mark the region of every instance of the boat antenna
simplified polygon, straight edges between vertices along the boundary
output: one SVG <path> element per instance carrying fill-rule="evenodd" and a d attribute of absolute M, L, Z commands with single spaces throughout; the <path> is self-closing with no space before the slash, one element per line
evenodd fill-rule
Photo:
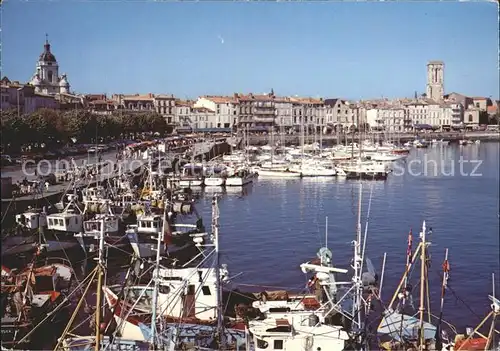
<path fill-rule="evenodd" d="M 218 336 L 219 350 L 223 350 L 225 347 L 225 340 L 224 329 L 223 314 L 221 310 L 222 306 L 222 290 L 220 272 L 220 263 L 219 240 L 219 216 L 218 199 L 218 195 L 214 195 L 212 202 L 212 232 L 215 250 L 215 262 L 216 276 L 217 310 L 217 332 Z"/>

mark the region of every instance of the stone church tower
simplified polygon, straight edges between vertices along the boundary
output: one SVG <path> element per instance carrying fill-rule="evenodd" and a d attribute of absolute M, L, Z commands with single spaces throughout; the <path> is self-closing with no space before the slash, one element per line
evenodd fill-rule
<path fill-rule="evenodd" d="M 437 102 L 443 101 L 444 91 L 444 63 L 441 61 L 430 61 L 427 65 L 427 80 L 426 93 L 427 97 Z"/>
<path fill-rule="evenodd" d="M 60 93 L 70 93 L 70 87 L 65 73 L 59 78 L 59 67 L 56 59 L 51 51 L 51 47 L 46 36 L 46 40 L 44 46 L 44 50 L 39 57 L 36 67 L 36 71 L 31 80 L 30 84 L 34 86 L 36 92 L 45 94 L 54 95 Z"/>

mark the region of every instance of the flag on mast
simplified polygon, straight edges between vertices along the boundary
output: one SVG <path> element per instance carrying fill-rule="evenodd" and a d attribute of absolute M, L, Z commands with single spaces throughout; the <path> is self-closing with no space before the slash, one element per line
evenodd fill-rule
<path fill-rule="evenodd" d="M 407 256 L 407 265 L 408 265 L 412 263 L 412 241 L 413 239 L 412 230 L 411 228 L 408 235 L 408 239 Z"/>

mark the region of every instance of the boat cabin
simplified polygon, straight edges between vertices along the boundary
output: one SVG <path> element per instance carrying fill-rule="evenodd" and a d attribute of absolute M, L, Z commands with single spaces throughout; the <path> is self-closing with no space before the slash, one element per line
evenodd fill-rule
<path fill-rule="evenodd" d="M 85 201 L 96 201 L 105 198 L 106 193 L 105 192 L 105 188 L 101 186 L 96 186 L 98 187 L 90 187 L 82 190 L 82 194 L 84 202 Z"/>
<path fill-rule="evenodd" d="M 16 223 L 21 226 L 30 229 L 36 229 L 47 226 L 47 215 L 42 212 L 28 211 L 21 214 L 16 215 Z"/>
<path fill-rule="evenodd" d="M 320 323 L 316 315 L 312 314 L 308 316 L 296 316 L 290 315 L 286 318 L 270 318 L 260 321 L 251 321 L 249 324 L 249 337 L 253 338 L 256 351 L 287 350 L 296 351 L 303 350 L 326 351 L 337 351 L 345 350 L 346 342 L 348 335 L 341 327 L 324 325 Z"/>
<path fill-rule="evenodd" d="M 119 231 L 119 217 L 112 215 L 106 215 L 98 214 L 92 219 L 84 222 L 84 233 L 100 233 L 101 229 L 102 220 L 104 220 L 104 233 L 115 233 Z"/>
<path fill-rule="evenodd" d="M 161 216 L 157 215 L 142 215 L 144 216 L 139 216 L 137 220 L 137 228 L 138 232 L 155 234 L 160 233 L 163 227 L 163 220 Z"/>
<path fill-rule="evenodd" d="M 47 217 L 48 229 L 58 231 L 70 232 L 74 233 L 81 232 L 83 223 L 83 219 L 81 214 L 74 213 L 73 211 L 69 210 L 68 212 L 52 214 Z"/>
<path fill-rule="evenodd" d="M 202 176 L 204 172 L 204 168 L 203 165 L 199 164 L 187 164 L 183 166 L 182 172 L 182 176 L 189 177 L 198 177 Z"/>

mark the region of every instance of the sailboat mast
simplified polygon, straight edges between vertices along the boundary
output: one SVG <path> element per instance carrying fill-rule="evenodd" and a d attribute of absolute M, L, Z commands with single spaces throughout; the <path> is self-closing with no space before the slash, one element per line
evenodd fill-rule
<path fill-rule="evenodd" d="M 325 247 L 328 248 L 328 217 L 326 217 L 325 230 Z"/>
<path fill-rule="evenodd" d="M 98 278 L 97 283 L 97 296 L 95 316 L 95 330 L 96 334 L 95 351 L 99 351 L 100 349 L 101 330 L 100 329 L 101 318 L 102 286 L 103 269 L 104 261 L 104 241 L 105 227 L 105 223 L 104 219 L 101 219 L 100 224 L 99 246 L 98 261 L 97 274 Z"/>
<path fill-rule="evenodd" d="M 212 231 L 214 239 L 215 255 L 216 284 L 217 302 L 217 331 L 219 338 L 219 349 L 221 350 L 225 348 L 223 314 L 221 310 L 223 302 L 222 299 L 222 287 L 220 281 L 221 280 L 220 273 L 220 264 L 219 241 L 219 214 L 218 201 L 217 196 L 214 196 L 212 203 Z"/>
<path fill-rule="evenodd" d="M 362 290 L 362 286 L 360 286 L 360 277 L 361 275 L 360 268 L 361 252 L 360 254 L 361 236 L 361 214 L 362 192 L 362 184 L 360 181 L 359 186 L 358 213 L 356 229 L 356 238 L 354 246 L 354 260 L 353 265 L 354 271 L 354 275 L 353 279 L 356 286 L 355 301 L 353 305 L 353 316 L 357 315 L 358 328 L 361 327 L 361 317 L 360 313 L 361 307 L 361 295 L 360 287 Z"/>
<path fill-rule="evenodd" d="M 424 350 L 425 348 L 424 322 L 425 302 L 425 283 L 426 275 L 425 277 L 426 253 L 426 224 L 424 220 L 422 227 L 422 231 L 420 234 L 422 246 L 421 244 L 421 262 L 420 293 L 420 297 L 419 316 L 420 320 L 419 329 L 419 350 Z"/>
<path fill-rule="evenodd" d="M 167 210 L 168 206 L 165 206 L 163 215 L 162 228 L 158 235 L 157 240 L 156 257 L 154 275 L 153 274 L 154 285 L 152 301 L 152 306 L 151 329 L 150 343 L 155 349 L 156 343 L 156 330 L 157 308 L 157 304 L 159 285 L 159 274 L 161 255 L 161 247 L 164 237 L 164 233 L 166 232 L 168 223 L 167 222 Z M 166 203 L 166 197 L 162 200 Z"/>

